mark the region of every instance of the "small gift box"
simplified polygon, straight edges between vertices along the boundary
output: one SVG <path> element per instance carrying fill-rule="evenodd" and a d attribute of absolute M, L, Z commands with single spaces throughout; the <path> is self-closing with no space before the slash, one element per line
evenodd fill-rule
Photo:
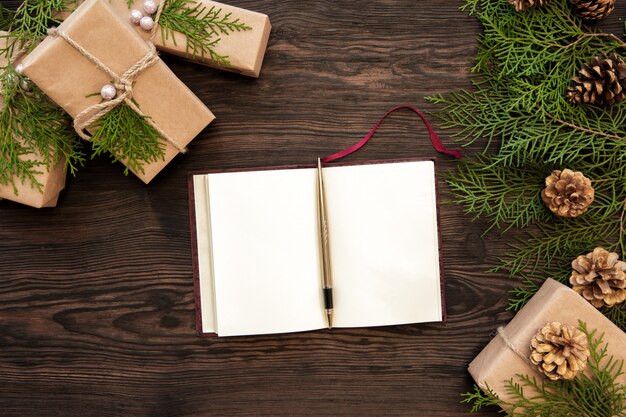
<path fill-rule="evenodd" d="M 626 334 L 576 292 L 552 279 L 548 279 L 533 297 L 516 315 L 506 327 L 500 329 L 497 335 L 469 365 L 469 372 L 480 387 L 484 390 L 488 387 L 502 400 L 506 402 L 512 399 L 505 383 L 518 375 L 529 375 L 541 380 L 543 376 L 528 361 L 531 354 L 531 341 L 537 332 L 548 323 L 555 322 L 577 326 L 581 320 L 590 331 L 595 329 L 597 337 L 603 334 L 603 345 L 608 345 L 608 355 L 612 356 L 617 363 L 626 360 Z M 615 381 L 626 385 L 626 374 L 622 374 Z"/>
<path fill-rule="evenodd" d="M 126 0 L 111 0 L 110 5 L 123 21 L 134 23 L 135 30 L 146 40 L 151 40 L 159 50 L 212 67 L 242 74 L 247 76 L 259 77 L 271 29 L 269 17 L 264 14 L 208 0 L 136 0 L 131 4 Z M 179 18 L 174 19 L 169 16 L 182 14 L 203 22 L 207 35 L 196 36 L 190 43 L 186 35 L 174 29 L 174 25 L 181 27 L 187 25 Z M 159 1 L 163 2 L 163 13 L 158 14 Z M 175 22 L 171 26 L 166 23 L 158 24 L 169 19 Z M 204 48 L 199 47 L 198 39 L 203 39 Z M 197 31 L 203 25 L 194 25 L 193 31 Z M 152 27 L 156 19 L 156 27 Z"/>
<path fill-rule="evenodd" d="M 15 178 L 13 183 L 5 184 L 0 184 L 0 199 L 4 199 L 37 208 L 50 207 L 56 207 L 59 196 L 65 185 L 66 173 L 63 159 L 50 168 L 46 168 L 44 164 L 37 170 L 40 172 L 34 175 L 34 180 L 41 185 L 41 189 L 37 188 L 30 180 L 26 179 L 22 180 Z M 43 156 L 34 154 L 23 155 L 23 157 L 43 163 Z"/>
<path fill-rule="evenodd" d="M 55 207 L 60 193 L 64 187 L 66 178 L 65 161 L 62 157 L 55 161 L 55 155 L 48 155 L 47 159 L 45 155 L 37 153 L 35 149 L 24 144 L 23 138 L 13 137 L 12 140 L 17 141 L 24 150 L 30 148 L 31 152 L 19 156 L 20 160 L 34 162 L 32 169 L 33 178 L 20 178 L 14 175 L 11 180 L 5 183 L 0 182 L 0 198 L 37 208 L 48 207 Z M 0 55 L 0 68 L 8 67 L 9 61 L 5 55 Z M 8 42 L 7 32 L 0 31 L 0 37 L 3 45 Z M 3 95 L 3 88 L 0 92 L 0 110 L 4 109 L 5 101 Z M 18 56 L 11 64 L 15 66 L 19 63 L 22 57 Z"/>
<path fill-rule="evenodd" d="M 108 0 L 88 0 L 78 7 L 73 13 L 23 60 L 23 72 L 53 100 L 73 117 L 76 130 L 83 138 L 90 139 L 85 130 L 96 135 L 98 123 L 102 123 L 115 106 L 126 106 L 134 111 L 157 132 L 161 142 L 162 154 L 137 161 L 126 156 L 120 157 L 122 145 L 110 149 L 111 154 L 122 162 L 144 182 L 148 183 L 213 120 L 214 116 L 208 109 L 170 70 L 157 56 L 152 45 L 144 41 L 127 22 L 122 21 L 109 5 Z M 128 155 L 143 156 L 140 142 L 129 145 Z"/>

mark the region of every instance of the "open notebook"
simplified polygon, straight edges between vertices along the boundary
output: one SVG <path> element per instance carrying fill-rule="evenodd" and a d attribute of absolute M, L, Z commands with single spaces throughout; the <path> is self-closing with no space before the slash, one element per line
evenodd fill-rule
<path fill-rule="evenodd" d="M 190 176 L 191 215 L 199 333 L 214 333 L 223 336 L 292 332 L 326 328 L 322 288 L 319 216 L 317 202 L 317 168 L 313 166 L 230 172 L 216 172 Z M 440 263 L 435 166 L 432 160 L 410 160 L 356 164 L 335 164 L 323 168 L 334 298 L 334 327 L 360 327 L 443 321 L 444 315 Z"/>

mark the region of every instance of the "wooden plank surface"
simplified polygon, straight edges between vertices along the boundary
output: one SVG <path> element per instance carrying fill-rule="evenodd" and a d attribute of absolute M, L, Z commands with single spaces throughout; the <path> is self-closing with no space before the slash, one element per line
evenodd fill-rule
<path fill-rule="evenodd" d="M 466 366 L 511 315 L 504 311 L 508 292 L 515 284 L 505 276 L 485 273 L 507 242 L 495 236 L 481 238 L 483 223 L 470 223 L 459 207 L 444 204 L 441 211 L 448 318 L 446 325 L 413 325 L 238 338 L 197 338 L 194 329 L 194 303 L 186 181 L 188 170 L 310 163 L 320 156 L 340 150 L 361 138 L 388 108 L 402 103 L 433 111 L 423 96 L 466 87 L 480 25 L 458 9 L 460 2 L 448 0 L 280 1 L 233 0 L 231 4 L 270 14 L 273 30 L 261 77 L 257 80 L 193 65 L 174 58 L 164 58 L 171 68 L 214 112 L 218 119 L 190 145 L 190 154 L 178 157 L 148 187 L 103 157 L 89 161 L 76 178 L 70 178 L 57 208 L 37 210 L 0 200 L 0 416 L 306 416 L 334 416 L 397 415 L 450 417 L 468 414 L 468 407 L 459 403 L 459 394 L 472 388 Z M 425 129 L 409 112 L 393 115 L 373 141 L 349 160 L 434 156 Z M 621 35 L 626 4 L 618 2 L 617 10 L 602 27 Z M 448 157 L 438 156 L 440 172 L 453 168 L 457 162 Z M 478 415 L 497 416 L 495 408 Z"/>

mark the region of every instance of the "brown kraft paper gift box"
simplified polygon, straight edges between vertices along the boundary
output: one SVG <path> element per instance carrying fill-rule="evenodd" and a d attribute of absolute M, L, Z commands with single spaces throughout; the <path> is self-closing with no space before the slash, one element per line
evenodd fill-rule
<path fill-rule="evenodd" d="M 537 331 L 550 322 L 557 322 L 578 326 L 579 320 L 585 322 L 589 331 L 596 330 L 596 337 L 604 334 L 603 345 L 608 343 L 608 354 L 618 361 L 626 360 L 626 334 L 581 296 L 568 287 L 552 279 L 548 279 L 528 303 L 516 315 L 504 329 L 505 334 L 516 348 L 528 358 L 530 354 L 530 341 Z M 512 399 L 506 392 L 505 382 L 512 378 L 517 382 L 516 374 L 534 376 L 541 380 L 541 375 L 508 347 L 500 336 L 496 336 L 469 365 L 469 372 L 480 387 L 486 385 L 496 393 L 501 400 L 508 401 Z M 626 384 L 626 375 L 622 374 L 617 380 L 622 384 Z"/>
<path fill-rule="evenodd" d="M 49 36 L 23 60 L 24 73 L 55 102 L 75 118 L 80 112 L 101 101 L 100 92 L 102 86 L 112 81 L 108 75 L 61 37 Z M 155 64 L 140 72 L 133 82 L 133 98 L 141 110 L 180 147 L 185 147 L 215 118 L 209 110 L 172 72 L 160 59 Z M 76 9 L 58 28 L 120 76 L 149 52 L 149 45 L 136 33 L 132 27 L 118 17 L 110 7 L 107 0 L 88 0 Z M 143 164 L 144 172 L 133 172 L 147 184 L 179 153 L 175 146 L 164 142 L 165 150 L 164 160 Z"/>
<path fill-rule="evenodd" d="M 222 10 L 220 17 L 230 12 L 232 19 L 240 18 L 239 20 L 252 28 L 251 30 L 236 32 L 227 35 L 219 34 L 220 42 L 212 48 L 221 55 L 228 56 L 230 66 L 215 65 L 209 58 L 187 52 L 185 34 L 174 32 L 174 38 L 162 36 L 160 26 L 156 31 L 153 41 L 158 50 L 188 59 L 207 66 L 238 73 L 257 78 L 260 73 L 271 30 L 271 25 L 268 15 L 208 0 L 195 0 L 188 3 L 193 8 L 197 3 L 207 11 L 214 7 Z M 126 0 L 110 0 L 110 4 L 118 16 L 130 25 L 130 9 L 136 9 L 143 11 L 143 0 L 135 0 L 133 6 L 129 8 Z M 142 29 L 137 25 L 132 25 L 139 34 L 146 40 L 150 40 L 150 33 Z"/>
<path fill-rule="evenodd" d="M 30 180 L 21 181 L 16 178 L 14 184 L 0 184 L 0 200 L 4 199 L 37 208 L 50 207 L 56 207 L 59 196 L 65 185 L 66 173 L 64 166 L 64 160 L 62 160 L 48 170 L 44 165 L 36 169 L 42 173 L 35 174 L 35 178 L 42 186 L 41 191 L 28 181 Z M 23 157 L 32 160 L 36 159 L 43 161 L 43 159 L 40 155 L 30 154 Z M 17 194 L 15 194 L 14 185 L 17 189 Z"/>
<path fill-rule="evenodd" d="M 36 169 L 42 173 L 35 174 L 35 178 L 41 185 L 41 191 L 28 180 L 22 181 L 18 178 L 14 178 L 14 184 L 0 184 L 0 199 L 7 199 L 22 204 L 37 208 L 48 207 L 55 207 L 60 193 L 65 186 L 66 174 L 64 167 L 64 160 L 60 160 L 53 166 L 47 169 L 44 164 Z M 45 157 L 33 153 L 21 156 L 27 160 L 35 160 L 43 162 Z M 0 67 L 5 67 L 8 63 L 6 56 L 0 56 Z M 0 93 L 0 109 L 4 108 L 4 99 Z M 0 31 L 0 36 L 5 41 L 6 32 Z M 11 64 L 16 65 L 20 62 L 20 56 Z M 17 190 L 17 195 L 15 192 L 14 185 Z M 14 138 L 14 140 L 20 140 L 20 138 Z"/>

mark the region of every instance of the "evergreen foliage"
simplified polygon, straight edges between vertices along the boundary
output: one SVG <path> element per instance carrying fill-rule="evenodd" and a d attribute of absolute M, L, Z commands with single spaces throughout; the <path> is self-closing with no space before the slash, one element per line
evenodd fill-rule
<path fill-rule="evenodd" d="M 29 183 L 34 187 L 41 191 L 43 185 L 37 181 L 36 175 L 58 163 L 61 159 L 65 159 L 65 165 L 73 175 L 83 160 L 82 154 L 77 151 L 76 136 L 64 112 L 48 99 L 34 86 L 30 86 L 29 91 L 25 91 L 21 86 L 23 79 L 11 66 L 1 68 L 0 76 L 1 94 L 5 104 L 0 111 L 0 184 L 6 185 L 11 184 L 18 194 L 17 183 Z M 39 154 L 39 158 L 32 157 Z"/>
<path fill-rule="evenodd" d="M 35 86 L 15 71 L 12 60 L 35 46 L 36 42 L 46 36 L 47 28 L 51 25 L 59 22 L 53 17 L 68 6 L 71 2 L 63 0 L 26 0 L 15 12 L 4 7 L 0 8 L 0 27 L 4 30 L 11 30 L 9 35 L 0 36 L 0 53 L 9 63 L 0 69 L 0 95 L 3 101 L 0 111 L 0 184 L 13 186 L 14 192 L 18 194 L 17 184 L 29 184 L 42 192 L 42 185 L 35 176 L 55 166 L 62 159 L 66 167 L 73 175 L 84 160 L 67 115 L 51 101 Z M 23 86 L 28 86 L 26 91 Z"/>
<path fill-rule="evenodd" d="M 253 29 L 238 18 L 233 19 L 231 13 L 223 13 L 221 8 L 213 6 L 209 7 L 191 0 L 167 0 L 159 20 L 159 25 L 161 29 L 161 36 L 164 41 L 170 38 L 176 44 L 176 33 L 183 34 L 186 38 L 186 50 L 188 54 L 204 57 L 208 57 L 213 64 L 226 66 L 230 64 L 228 56 L 222 55 L 214 49 L 221 40 L 220 36 L 242 31 L 247 31 Z"/>
<path fill-rule="evenodd" d="M 626 54 L 626 43 L 613 34 L 602 33 L 585 26 L 570 10 L 567 0 L 553 0 L 544 7 L 517 13 L 506 0 L 465 0 L 462 8 L 478 18 L 485 30 L 479 41 L 472 88 L 428 99 L 442 106 L 438 114 L 444 128 L 455 129 L 454 136 L 465 145 L 482 142 L 485 152 L 461 163 L 460 168 L 446 177 L 457 200 L 472 217 L 487 219 L 489 232 L 514 233 L 520 238 L 500 260 L 493 270 L 504 270 L 522 279 L 522 285 L 513 292 L 509 307 L 515 310 L 521 307 L 536 291 L 541 280 L 552 277 L 566 283 L 571 272 L 570 261 L 598 246 L 620 253 L 622 260 L 626 255 L 624 240 L 624 215 L 626 198 L 626 102 L 605 109 L 588 105 L 571 105 L 566 98 L 566 88 L 580 67 L 601 53 Z M 566 168 L 579 171 L 592 180 L 596 198 L 587 212 L 575 219 L 557 218 L 543 204 L 540 195 L 545 179 L 552 170 Z M 626 315 L 622 306 L 605 314 L 626 331 Z M 529 234 L 525 236 L 512 229 L 523 229 Z"/>
<path fill-rule="evenodd" d="M 511 397 L 511 401 L 502 401 L 491 388 L 484 392 L 476 385 L 474 391 L 463 394 L 463 402 L 473 405 L 471 411 L 475 412 L 486 406 L 501 406 L 506 416 L 519 417 L 550 416 L 555 417 L 626 417 L 626 387 L 616 380 L 623 374 L 623 361 L 618 361 L 608 354 L 608 344 L 603 344 L 603 335 L 596 336 L 596 330 L 590 332 L 584 322 L 579 322 L 579 327 L 587 336 L 589 340 L 590 355 L 586 372 L 581 373 L 572 380 L 551 381 L 547 379 L 538 379 L 534 376 L 518 375 L 505 382 L 507 394 Z"/>
<path fill-rule="evenodd" d="M 78 164 L 83 163 L 83 155 L 76 150 L 76 135 L 66 114 L 57 107 L 38 90 L 32 93 L 22 90 L 19 83 L 25 79 L 14 71 L 12 64 L 4 68 L 3 82 L 6 103 L 0 118 L 0 131 L 2 138 L 0 145 L 0 183 L 14 183 L 15 179 L 28 180 L 37 188 L 42 189 L 35 177 L 45 165 L 47 169 L 63 155 L 70 171 L 74 174 Z M 92 158 L 104 152 L 110 153 L 114 161 L 123 161 L 127 166 L 124 172 L 128 174 L 129 168 L 137 172 L 143 172 L 143 165 L 164 158 L 164 143 L 154 128 L 140 115 L 127 106 L 122 104 L 105 115 L 92 126 L 93 136 Z M 0 55 L 12 60 L 14 54 L 34 48 L 37 42 L 46 37 L 49 26 L 61 23 L 56 16 L 76 5 L 76 1 L 62 0 L 25 0 L 15 13 L 2 7 L 0 15 L 0 23 L 6 23 L 11 33 L 0 38 L 4 43 L 0 49 Z M 41 162 L 25 156 L 35 152 L 46 160 Z"/>
<path fill-rule="evenodd" d="M 0 5 L 0 30 L 5 31 L 9 30 L 10 26 L 14 19 L 15 13 L 13 10 L 6 8 L 1 4 Z"/>
<path fill-rule="evenodd" d="M 35 47 L 37 42 L 46 37 L 47 31 L 50 26 L 61 24 L 58 15 L 77 2 L 70 0 L 24 0 L 21 6 L 14 12 L 3 7 L 0 22 L 11 31 L 10 37 L 6 36 L 0 37 L 3 43 L 6 42 L 0 50 L 0 54 L 8 58 L 13 57 L 15 53 L 23 48 L 29 51 Z"/>
<path fill-rule="evenodd" d="M 157 131 L 146 121 L 146 117 L 140 115 L 123 102 L 97 121 L 93 127 L 94 131 L 92 138 L 93 146 L 92 158 L 106 152 L 112 156 L 114 162 L 123 162 L 127 165 L 123 174 L 128 175 L 129 169 L 137 173 L 144 172 L 144 163 L 149 163 L 164 159 L 165 144 Z"/>

